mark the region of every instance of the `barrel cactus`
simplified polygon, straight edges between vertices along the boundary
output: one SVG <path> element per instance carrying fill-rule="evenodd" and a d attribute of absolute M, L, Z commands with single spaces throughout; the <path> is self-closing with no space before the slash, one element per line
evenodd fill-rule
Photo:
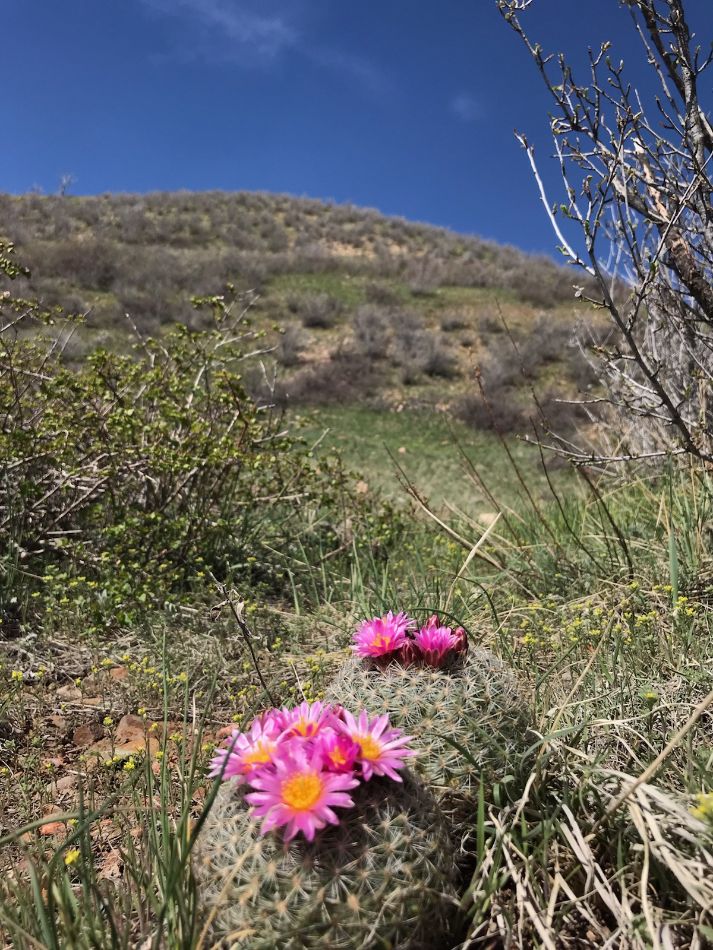
<path fill-rule="evenodd" d="M 407 948 L 436 950 L 453 946 L 457 903 L 455 850 L 436 800 L 416 777 L 406 771 L 400 784 L 375 776 L 354 792 L 354 807 L 342 813 L 341 822 L 320 830 L 312 842 L 299 837 L 287 843 L 277 834 L 262 835 L 238 788 L 230 781 L 221 788 L 200 834 L 195 868 L 217 945 L 258 950 L 317 948 L 324 950 L 351 950 L 355 948 Z"/>
<path fill-rule="evenodd" d="M 413 746 L 420 751 L 412 766 L 432 789 L 457 836 L 473 828 L 474 805 L 481 779 L 488 788 L 514 774 L 528 741 L 529 711 L 521 687 L 512 672 L 488 650 L 478 648 L 456 657 L 454 662 L 439 667 L 401 662 L 397 657 L 381 664 L 356 656 L 346 661 L 327 689 L 325 700 L 366 709 L 372 715 L 387 713 L 393 725 L 414 737 Z"/>

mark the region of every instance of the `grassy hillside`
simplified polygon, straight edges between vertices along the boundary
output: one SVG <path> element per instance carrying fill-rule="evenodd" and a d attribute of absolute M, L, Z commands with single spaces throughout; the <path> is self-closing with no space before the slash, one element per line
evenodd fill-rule
<path fill-rule="evenodd" d="M 191 296 L 222 293 L 227 283 L 254 294 L 249 316 L 273 350 L 266 359 L 279 365 L 279 384 L 272 397 L 285 404 L 401 406 L 449 408 L 478 428 L 524 429 L 530 386 L 534 381 L 549 410 L 569 425 L 572 414 L 555 404 L 556 396 L 573 395 L 592 384 L 592 372 L 574 342 L 576 325 L 588 312 L 574 305 L 573 275 L 548 259 L 525 255 L 516 249 L 351 207 L 281 196 L 215 193 L 85 197 L 0 196 L 0 230 L 15 242 L 33 274 L 25 291 L 87 316 L 67 347 L 66 358 L 76 361 L 98 345 L 121 349 L 129 331 L 128 315 L 141 332 L 153 334 L 176 322 L 201 329 L 209 318 L 192 307 Z M 479 367 L 494 406 L 494 415 L 473 398 L 475 368 Z M 261 396 L 262 376 L 248 381 Z M 519 348 L 516 354 L 505 328 L 506 324 Z"/>

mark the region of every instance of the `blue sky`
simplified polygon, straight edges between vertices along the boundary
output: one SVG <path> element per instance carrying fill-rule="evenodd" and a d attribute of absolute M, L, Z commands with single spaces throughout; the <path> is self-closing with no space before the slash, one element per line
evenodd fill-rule
<path fill-rule="evenodd" d="M 548 179 L 555 180 L 547 129 L 548 98 L 525 51 L 498 15 L 494 0 L 359 0 L 103 0 L 4 0 L 2 6 L 4 101 L 0 189 L 20 194 L 35 186 L 54 192 L 62 172 L 76 176 L 73 194 L 182 189 L 268 190 L 345 201 L 550 253 L 555 245 L 513 128 L 522 129 L 535 142 Z M 526 20 L 545 47 L 580 54 L 607 38 L 630 64 L 634 81 L 643 81 L 640 49 L 618 0 L 535 0 Z M 686 0 L 695 26 L 706 43 L 713 39 L 713 0 Z"/>

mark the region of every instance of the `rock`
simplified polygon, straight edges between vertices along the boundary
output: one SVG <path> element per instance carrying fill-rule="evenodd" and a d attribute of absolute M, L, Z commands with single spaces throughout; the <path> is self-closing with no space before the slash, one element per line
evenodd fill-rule
<path fill-rule="evenodd" d="M 75 728 L 72 734 L 72 741 L 75 746 L 82 748 L 90 745 L 103 737 L 104 733 L 102 726 L 94 721 L 82 724 Z"/>
<path fill-rule="evenodd" d="M 66 833 L 66 826 L 64 822 L 58 821 L 51 821 L 40 826 L 39 833 L 44 836 L 65 835 Z"/>
<path fill-rule="evenodd" d="M 115 734 L 115 738 L 117 743 L 129 742 L 145 736 L 147 729 L 147 722 L 141 717 L 129 714 L 122 717 L 117 726 Z"/>
<path fill-rule="evenodd" d="M 57 689 L 56 696 L 63 701 L 82 701 L 82 693 L 80 689 L 74 685 L 68 684 Z"/>

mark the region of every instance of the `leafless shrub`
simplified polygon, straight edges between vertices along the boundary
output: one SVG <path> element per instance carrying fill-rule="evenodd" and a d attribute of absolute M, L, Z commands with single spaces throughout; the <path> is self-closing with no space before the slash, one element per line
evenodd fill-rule
<path fill-rule="evenodd" d="M 513 388 L 519 385 L 523 379 L 521 357 L 511 344 L 501 348 L 490 350 L 483 356 L 479 363 L 479 370 L 483 382 L 488 392 L 492 393 L 496 391 L 500 393 L 507 388 Z"/>
<path fill-rule="evenodd" d="M 457 314 L 443 316 L 440 325 L 443 332 L 452 332 L 469 328 L 470 324 L 465 318 Z"/>
<path fill-rule="evenodd" d="M 529 269 L 537 286 L 550 281 L 557 301 L 571 296 L 571 276 L 550 261 L 534 259 L 519 251 L 474 238 L 453 235 L 442 229 L 383 217 L 373 210 L 350 208 L 278 195 L 212 192 L 81 197 L 0 195 L 0 227 L 10 229 L 33 273 L 28 292 L 33 293 L 47 280 L 56 281 L 55 288 L 88 299 L 103 295 L 98 310 L 110 317 L 112 293 L 122 309 L 124 291 L 131 287 L 131 305 L 148 313 L 147 301 L 152 300 L 150 320 L 159 312 L 163 321 L 174 322 L 177 306 L 184 322 L 188 297 L 194 293 L 220 293 L 228 281 L 241 290 L 264 290 L 271 279 L 284 273 L 353 275 L 364 279 L 366 304 L 387 310 L 401 305 L 403 284 L 418 294 L 429 294 L 444 283 L 475 287 L 515 286 L 520 273 Z M 332 252 L 331 243 L 342 243 L 368 250 L 367 254 L 342 257 Z"/>
<path fill-rule="evenodd" d="M 397 305 L 399 301 L 399 297 L 394 291 L 392 287 L 379 283 L 371 282 L 365 286 L 365 297 L 368 303 L 381 307 L 391 307 Z"/>
<path fill-rule="evenodd" d="M 355 342 L 358 352 L 373 359 L 383 358 L 388 348 L 391 335 L 390 323 L 382 309 L 367 305 L 357 308 L 352 318 L 352 326 Z"/>
<path fill-rule="evenodd" d="M 341 303 L 337 298 L 325 293 L 312 294 L 304 298 L 299 302 L 297 311 L 301 317 L 304 327 L 329 329 L 334 326 L 340 317 L 342 309 Z"/>
<path fill-rule="evenodd" d="M 548 433 L 553 432 L 560 434 L 562 438 L 569 440 L 577 437 L 577 433 L 581 431 L 583 427 L 591 425 L 597 418 L 596 406 L 588 407 L 574 399 L 566 399 L 561 392 L 550 390 L 538 399 L 538 403 L 531 415 L 532 421 L 537 430 Z"/>
<path fill-rule="evenodd" d="M 290 404 L 317 405 L 344 404 L 367 400 L 373 403 L 379 391 L 380 378 L 372 359 L 362 354 L 343 351 L 335 354 L 329 359 L 306 366 L 289 379 L 280 381 L 276 387 L 275 397 L 279 405 L 286 406 Z"/>
<path fill-rule="evenodd" d="M 497 315 L 489 311 L 487 311 L 479 316 L 478 321 L 478 329 L 481 335 L 498 335 L 505 333 L 505 327 L 501 318 Z"/>
<path fill-rule="evenodd" d="M 713 461 L 713 304 L 713 174 L 709 165 L 713 149 L 713 126 L 701 76 L 713 61 L 695 44 L 683 0 L 626 0 L 660 95 L 649 107 L 626 77 L 623 64 L 609 57 L 609 43 L 589 52 L 588 81 L 578 81 L 565 56 L 547 56 L 529 37 L 522 23 L 532 0 L 497 0 L 500 12 L 526 45 L 555 103 L 551 128 L 563 178 L 565 203 L 554 207 L 545 192 L 530 143 L 519 134 L 560 244 L 571 262 L 597 283 L 596 302 L 606 310 L 616 331 L 612 344 L 599 351 L 600 376 L 623 450 L 599 453 L 599 461 L 625 461 L 635 458 L 663 458 L 671 454 L 687 454 L 709 463 Z M 579 228 L 583 254 L 564 236 L 559 217 L 573 221 Z M 591 450 L 554 445 L 576 461 L 592 460 Z M 630 292 L 623 298 L 615 275 L 622 274 Z"/>
<path fill-rule="evenodd" d="M 307 341 L 304 333 L 301 328 L 293 324 L 290 324 L 282 330 L 275 351 L 275 357 L 282 367 L 292 367 L 298 365 L 301 360 L 301 356 L 306 346 Z"/>
<path fill-rule="evenodd" d="M 407 268 L 406 276 L 408 287 L 413 295 L 428 295 L 434 293 L 443 281 L 443 265 L 434 257 L 424 256 L 412 261 Z"/>
<path fill-rule="evenodd" d="M 471 393 L 464 396 L 456 403 L 454 409 L 455 415 L 472 428 L 483 431 L 496 431 L 502 434 L 507 434 L 517 431 L 521 431 L 525 425 L 524 415 L 511 397 L 504 400 L 498 397 L 499 393 L 495 391 L 492 398 L 486 400 L 478 393 Z"/>
<path fill-rule="evenodd" d="M 573 327 L 568 323 L 547 314 L 539 313 L 534 320 L 528 338 L 528 347 L 534 363 L 541 364 L 560 360 L 565 361 L 567 357 L 567 353 L 575 347 L 573 336 Z"/>
<path fill-rule="evenodd" d="M 407 313 L 397 314 L 392 318 L 396 327 L 394 335 L 392 360 L 401 370 L 402 381 L 407 384 L 413 384 L 423 374 L 428 376 L 449 378 L 455 375 L 456 369 L 455 361 L 449 349 L 445 344 L 443 338 L 425 328 L 419 317 Z"/>

